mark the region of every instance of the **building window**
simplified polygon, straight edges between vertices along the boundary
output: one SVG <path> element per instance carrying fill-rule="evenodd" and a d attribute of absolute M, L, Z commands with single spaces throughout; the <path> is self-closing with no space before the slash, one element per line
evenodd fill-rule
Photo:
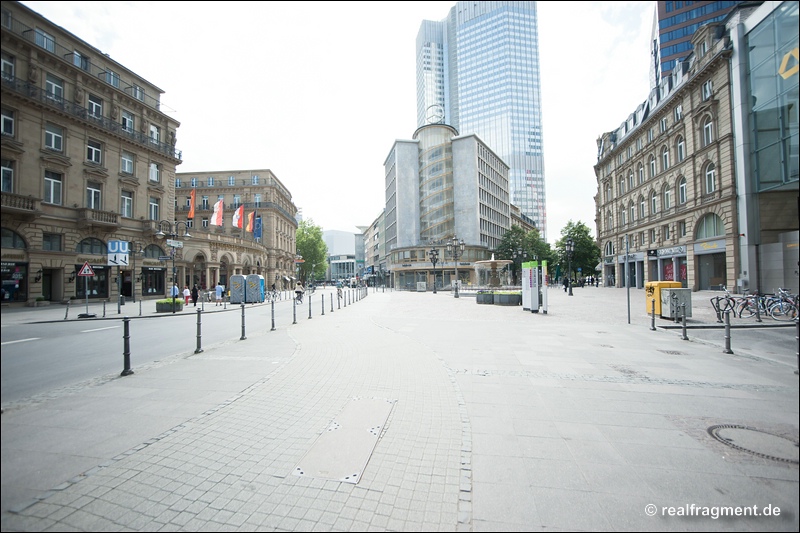
<path fill-rule="evenodd" d="M 619 195 L 621 196 L 625 194 L 625 182 L 623 178 L 620 178 L 618 182 L 618 187 Z"/>
<path fill-rule="evenodd" d="M 664 133 L 666 132 L 668 127 L 668 123 L 666 118 L 661 118 L 660 121 L 659 125 L 660 129 L 660 133 Z"/>
<path fill-rule="evenodd" d="M 73 64 L 79 68 L 86 71 L 90 71 L 90 62 L 89 58 L 85 56 L 76 50 L 73 54 Z"/>
<path fill-rule="evenodd" d="M 663 147 L 662 152 L 662 171 L 666 171 L 669 167 L 669 151 L 667 147 Z"/>
<path fill-rule="evenodd" d="M 2 177 L 2 192 L 14 193 L 14 162 L 6 159 L 2 159 L 2 163 L 0 165 Z"/>
<path fill-rule="evenodd" d="M 80 241 L 76 247 L 76 252 L 81 254 L 104 255 L 107 253 L 107 248 L 102 241 L 96 238 L 90 237 Z"/>
<path fill-rule="evenodd" d="M 607 228 L 609 231 L 613 229 L 613 216 L 611 210 L 609 210 L 607 214 Z"/>
<path fill-rule="evenodd" d="M 633 189 L 634 187 L 634 175 L 632 171 L 629 173 L 628 180 L 628 189 L 629 191 Z"/>
<path fill-rule="evenodd" d="M 241 204 L 241 196 L 237 194 L 233 196 L 233 207 L 234 209 L 238 208 Z"/>
<path fill-rule="evenodd" d="M 654 229 L 650 229 L 649 234 L 650 232 L 650 242 L 655 244 L 657 242 L 656 235 L 656 230 Z"/>
<path fill-rule="evenodd" d="M 201 203 L 201 209 L 206 210 L 210 209 L 209 208 L 209 197 L 207 196 L 202 196 Z"/>
<path fill-rule="evenodd" d="M 135 131 L 135 119 L 134 115 L 130 112 L 123 110 L 121 116 L 121 125 L 123 130 L 127 132 L 131 132 Z"/>
<path fill-rule="evenodd" d="M 133 84 L 132 91 L 133 97 L 140 101 L 144 101 L 145 97 L 145 90 L 137 85 Z"/>
<path fill-rule="evenodd" d="M 654 133 L 653 128 L 649 128 L 647 134 L 647 140 L 648 142 L 652 142 L 654 138 Z"/>
<path fill-rule="evenodd" d="M 663 194 L 663 209 L 666 210 L 670 209 L 672 206 L 672 192 L 671 187 L 668 185 L 664 187 Z"/>
<path fill-rule="evenodd" d="M 231 186 L 235 186 L 235 177 L 231 175 L 228 179 L 228 185 Z"/>
<path fill-rule="evenodd" d="M 641 231 L 639 235 L 640 239 L 640 244 L 643 246 L 647 244 L 645 231 Z"/>
<path fill-rule="evenodd" d="M 717 215 L 712 213 L 705 216 L 698 221 L 696 228 L 696 239 L 707 239 L 722 236 L 725 234 L 724 224 L 721 218 Z"/>
<path fill-rule="evenodd" d="M 99 183 L 89 182 L 87 185 L 86 207 L 90 209 L 97 210 L 102 210 L 101 199 L 101 187 Z"/>
<path fill-rule="evenodd" d="M 679 163 L 684 161 L 685 157 L 685 142 L 683 137 L 679 135 L 676 145 L 678 161 Z"/>
<path fill-rule="evenodd" d="M 13 137 L 15 133 L 15 116 L 14 111 L 6 107 L 2 107 L 2 134 L 8 136 Z"/>
<path fill-rule="evenodd" d="M 44 195 L 43 202 L 56 205 L 62 205 L 62 188 L 63 184 L 62 182 L 63 178 L 61 174 L 50 171 L 45 171 L 44 188 Z"/>
<path fill-rule="evenodd" d="M 650 177 L 651 179 L 655 177 L 656 175 L 656 162 L 655 157 L 651 155 L 649 163 L 650 169 Z"/>
<path fill-rule="evenodd" d="M 681 177 L 678 183 L 679 205 L 685 204 L 687 200 L 687 186 L 685 177 Z"/>
<path fill-rule="evenodd" d="M 120 84 L 120 78 L 118 74 L 111 70 L 107 70 L 101 74 L 101 78 L 105 79 L 106 82 L 114 87 L 119 88 Z"/>
<path fill-rule="evenodd" d="M 47 251 L 56 251 L 58 252 L 62 251 L 62 236 L 58 234 L 47 233 L 43 233 L 42 250 Z"/>
<path fill-rule="evenodd" d="M 160 169 L 158 163 L 151 162 L 149 166 L 149 181 L 159 183 L 160 181 Z"/>
<path fill-rule="evenodd" d="M 202 220 L 202 227 L 207 229 L 209 226 L 209 221 L 208 217 L 203 217 Z"/>
<path fill-rule="evenodd" d="M 63 102 L 64 93 L 63 80 L 47 73 L 45 85 L 47 99 L 48 98 L 59 103 Z"/>
<path fill-rule="evenodd" d="M 713 141 L 713 124 L 712 119 L 708 118 L 704 121 L 703 130 L 703 146 L 709 146 Z"/>
<path fill-rule="evenodd" d="M 639 200 L 639 218 L 642 219 L 645 217 L 646 207 L 645 197 L 640 195 Z"/>
<path fill-rule="evenodd" d="M 635 214 L 635 207 L 633 202 L 632 201 L 629 205 L 630 221 L 631 223 L 635 222 L 636 219 Z"/>
<path fill-rule="evenodd" d="M 638 185 L 642 185 L 643 184 L 645 179 L 644 174 L 644 166 L 640 163 L 639 163 L 637 171 L 638 179 Z"/>
<path fill-rule="evenodd" d="M 214 186 L 214 177 L 209 176 L 207 180 L 207 182 L 209 187 Z"/>
<path fill-rule="evenodd" d="M 177 188 L 181 188 L 182 186 L 182 179 L 180 178 L 176 178 L 175 181 L 175 187 Z"/>
<path fill-rule="evenodd" d="M 121 154 L 121 160 L 120 169 L 122 173 L 130 175 L 134 175 L 134 157 L 132 154 L 123 151 Z"/>
<path fill-rule="evenodd" d="M 158 126 L 150 124 L 150 137 L 151 143 L 156 144 L 160 143 L 160 130 Z"/>
<path fill-rule="evenodd" d="M 710 194 L 716 191 L 715 174 L 715 167 L 713 163 L 709 163 L 706 168 L 705 175 L 705 193 Z"/>
<path fill-rule="evenodd" d="M 254 198 L 253 196 L 254 202 L 254 207 L 256 208 L 260 208 L 261 206 L 261 201 L 262 195 L 260 194 L 254 194 Z"/>
<path fill-rule="evenodd" d="M 150 197 L 149 202 L 149 219 L 157 221 L 160 220 L 160 202 L 159 198 L 154 197 Z"/>
<path fill-rule="evenodd" d="M 666 224 L 662 226 L 662 231 L 664 240 L 669 240 L 671 237 L 669 224 Z"/>
<path fill-rule="evenodd" d="M 636 148 L 637 152 L 641 151 L 642 149 L 642 145 L 643 145 L 641 137 L 640 137 L 636 139 Z"/>
<path fill-rule="evenodd" d="M 99 97 L 90 94 L 88 98 L 89 115 L 96 118 L 102 118 L 103 114 L 103 105 L 102 101 Z"/>
<path fill-rule="evenodd" d="M 193 177 L 193 178 L 190 179 L 190 184 L 192 188 L 196 188 L 198 185 L 198 179 Z"/>
<path fill-rule="evenodd" d="M 251 184 L 254 185 L 258 185 L 260 181 L 260 179 L 258 175 L 252 175 L 251 178 Z"/>
<path fill-rule="evenodd" d="M 45 148 L 59 152 L 63 151 L 63 128 L 47 123 L 45 131 Z"/>
<path fill-rule="evenodd" d="M 657 195 L 655 191 L 651 191 L 650 212 L 652 216 L 658 212 L 657 199 Z"/>
<path fill-rule="evenodd" d="M 620 206 L 619 212 L 620 216 L 621 225 L 624 226 L 627 224 L 627 216 L 626 211 L 624 206 Z"/>
<path fill-rule="evenodd" d="M 15 81 L 15 58 L 3 52 L 0 56 L 0 64 L 2 67 L 2 75 L 4 80 L 11 81 Z"/>
<path fill-rule="evenodd" d="M 713 94 L 713 90 L 712 81 L 708 79 L 702 86 L 701 93 L 702 101 L 706 101 L 710 99 Z"/>
<path fill-rule="evenodd" d="M 678 237 L 685 237 L 686 235 L 686 222 L 684 221 L 679 221 L 678 224 Z"/>
<path fill-rule="evenodd" d="M 97 164 L 102 164 L 102 146 L 100 142 L 96 141 L 90 139 L 87 144 L 87 161 Z"/>
<path fill-rule="evenodd" d="M 133 218 L 133 193 L 130 191 L 125 191 L 123 190 L 121 194 L 121 199 L 120 212 L 121 216 L 128 218 Z"/>
<path fill-rule="evenodd" d="M 682 118 L 682 106 L 683 105 L 679 104 L 675 107 L 674 112 L 674 118 L 675 122 L 679 122 Z"/>
<path fill-rule="evenodd" d="M 43 48 L 52 53 L 55 53 L 55 39 L 50 35 L 44 31 L 37 28 L 35 31 L 35 41 L 37 45 Z"/>

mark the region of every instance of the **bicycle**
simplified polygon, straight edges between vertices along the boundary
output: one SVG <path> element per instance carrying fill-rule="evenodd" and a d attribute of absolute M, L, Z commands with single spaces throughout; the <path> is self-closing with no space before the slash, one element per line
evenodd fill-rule
<path fill-rule="evenodd" d="M 722 317 L 727 311 L 731 311 L 736 317 L 736 307 L 738 303 L 736 298 L 729 293 L 728 289 L 724 285 L 721 289 L 725 292 L 725 296 L 711 298 L 711 303 L 717 315 L 718 322 L 723 322 Z"/>
<path fill-rule="evenodd" d="M 780 300 L 772 304 L 769 308 L 769 314 L 773 319 L 781 321 L 788 321 L 797 320 L 798 316 L 798 295 L 792 295 L 785 289 L 779 287 L 777 296 Z"/>
<path fill-rule="evenodd" d="M 298 292 L 300 291 L 296 292 L 295 303 L 295 305 L 301 305 L 303 302 L 303 292 Z"/>
<path fill-rule="evenodd" d="M 774 302 L 774 295 L 770 295 L 756 293 L 745 295 L 739 299 L 735 312 L 737 317 L 745 319 L 750 318 L 757 315 L 764 316 L 768 315 L 768 309 Z"/>

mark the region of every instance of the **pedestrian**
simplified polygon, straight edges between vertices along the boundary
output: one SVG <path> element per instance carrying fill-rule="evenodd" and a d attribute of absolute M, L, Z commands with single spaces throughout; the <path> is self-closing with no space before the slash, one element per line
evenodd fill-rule
<path fill-rule="evenodd" d="M 196 304 L 199 297 L 199 290 L 196 284 L 192 287 L 191 294 L 191 298 L 194 305 L 196 308 Z"/>
<path fill-rule="evenodd" d="M 179 289 L 177 285 L 177 283 L 173 283 L 173 286 L 171 291 L 171 295 L 173 299 L 175 299 L 179 297 Z"/>
<path fill-rule="evenodd" d="M 223 293 L 224 289 L 223 286 L 218 282 L 215 288 L 215 295 L 216 299 L 215 306 L 223 305 L 222 304 Z"/>
<path fill-rule="evenodd" d="M 184 303 L 187 307 L 189 303 L 189 299 L 191 298 L 191 292 L 187 285 L 186 284 L 183 290 L 184 302 Z"/>
<path fill-rule="evenodd" d="M 569 283 L 569 280 L 567 276 L 564 276 L 563 280 L 562 281 L 564 287 L 564 291 L 566 294 Z"/>

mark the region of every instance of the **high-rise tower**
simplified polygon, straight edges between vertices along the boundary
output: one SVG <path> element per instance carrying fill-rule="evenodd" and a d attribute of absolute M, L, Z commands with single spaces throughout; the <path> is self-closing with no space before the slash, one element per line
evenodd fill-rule
<path fill-rule="evenodd" d="M 539 228 L 542 238 L 546 238 L 546 211 L 541 111 L 541 94 L 536 1 L 458 1 L 443 21 L 423 21 L 417 36 L 417 98 L 418 126 L 434 123 L 443 123 L 454 127 L 460 135 L 475 134 L 509 166 L 510 201 Z"/>

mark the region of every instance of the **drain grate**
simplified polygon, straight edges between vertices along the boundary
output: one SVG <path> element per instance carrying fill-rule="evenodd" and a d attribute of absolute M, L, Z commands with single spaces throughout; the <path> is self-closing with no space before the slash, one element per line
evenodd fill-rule
<path fill-rule="evenodd" d="M 670 355 L 686 355 L 686 353 L 680 351 L 666 350 L 658 350 L 659 352 L 664 353 Z"/>
<path fill-rule="evenodd" d="M 751 427 L 738 425 L 723 425 L 710 426 L 707 431 L 713 437 L 720 442 L 728 446 L 766 459 L 795 464 L 800 464 L 798 442 L 787 437 Z"/>

